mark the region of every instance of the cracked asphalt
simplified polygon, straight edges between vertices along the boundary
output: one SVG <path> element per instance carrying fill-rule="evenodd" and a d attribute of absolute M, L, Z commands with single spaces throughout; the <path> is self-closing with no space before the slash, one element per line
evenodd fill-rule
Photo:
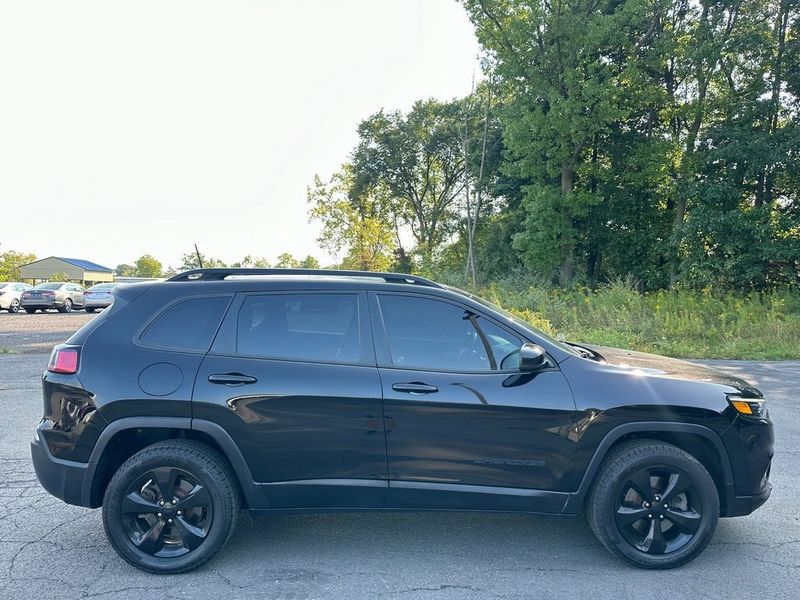
<path fill-rule="evenodd" d="M 155 576 L 138 571 L 119 559 L 105 539 L 99 511 L 69 506 L 52 497 L 39 487 L 29 459 L 29 439 L 41 413 L 40 374 L 46 365 L 46 353 L 0 355 L 0 598 L 6 599 L 161 598 L 267 599 L 334 598 L 510 599 L 589 598 L 800 598 L 800 456 L 800 399 L 800 363 L 708 362 L 748 378 L 766 393 L 776 426 L 777 448 L 772 474 L 775 489 L 769 503 L 748 517 L 721 520 L 710 546 L 696 561 L 674 571 L 654 572 L 630 568 L 609 555 L 597 542 L 582 519 L 533 517 L 524 515 L 451 513 L 339 514 L 244 519 L 223 552 L 199 571 L 177 576 Z"/>

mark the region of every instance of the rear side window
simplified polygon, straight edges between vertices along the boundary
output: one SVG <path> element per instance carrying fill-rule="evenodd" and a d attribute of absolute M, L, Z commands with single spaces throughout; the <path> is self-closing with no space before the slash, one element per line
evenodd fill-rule
<path fill-rule="evenodd" d="M 207 352 L 230 300 L 230 296 L 214 296 L 188 299 L 177 303 L 160 315 L 146 330 L 140 339 L 146 345 L 181 350 Z"/>
<path fill-rule="evenodd" d="M 360 362 L 358 298 L 356 294 L 271 294 L 247 296 L 239 313 L 237 328 L 237 353 L 241 355 L 323 362 Z"/>

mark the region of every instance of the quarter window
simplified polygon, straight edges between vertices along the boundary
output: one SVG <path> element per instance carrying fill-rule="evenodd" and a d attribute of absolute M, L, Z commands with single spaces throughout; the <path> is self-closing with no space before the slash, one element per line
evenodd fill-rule
<path fill-rule="evenodd" d="M 140 339 L 144 344 L 181 350 L 207 352 L 230 300 L 230 296 L 214 296 L 187 299 L 174 305 L 156 319 L 148 328 Z"/>
<path fill-rule="evenodd" d="M 353 294 L 270 294 L 248 296 L 243 302 L 239 315 L 237 329 L 237 352 L 242 355 L 322 362 L 359 362 L 361 357 L 359 335 L 358 296 Z"/>
<path fill-rule="evenodd" d="M 519 367 L 519 349 L 522 343 L 519 338 L 465 308 L 437 300 L 398 295 L 381 295 L 379 299 L 382 317 L 388 341 L 392 364 L 397 367 L 458 371 L 484 371 L 513 369 Z"/>

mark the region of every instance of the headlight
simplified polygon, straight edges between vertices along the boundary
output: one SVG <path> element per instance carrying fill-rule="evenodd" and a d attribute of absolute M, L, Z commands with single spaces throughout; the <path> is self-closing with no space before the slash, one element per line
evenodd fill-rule
<path fill-rule="evenodd" d="M 737 396 L 729 396 L 728 401 L 737 413 L 745 416 L 759 418 L 763 418 L 766 414 L 766 404 L 764 399 L 755 399 L 747 398 L 747 399 Z"/>

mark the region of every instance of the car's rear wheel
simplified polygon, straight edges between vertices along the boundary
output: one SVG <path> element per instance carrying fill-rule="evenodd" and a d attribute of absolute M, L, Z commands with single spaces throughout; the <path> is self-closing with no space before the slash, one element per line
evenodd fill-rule
<path fill-rule="evenodd" d="M 57 308 L 58 312 L 63 313 L 69 313 L 71 312 L 73 307 L 73 303 L 71 299 L 67 298 L 64 303 L 63 307 Z"/>
<path fill-rule="evenodd" d="M 691 455 L 672 445 L 654 440 L 638 440 L 622 444 L 606 461 L 599 474 L 588 500 L 588 520 L 594 532 L 603 545 L 614 554 L 640 567 L 658 569 L 672 568 L 687 563 L 699 555 L 710 541 L 717 524 L 719 513 L 719 501 L 716 487 L 707 470 Z"/>
<path fill-rule="evenodd" d="M 214 556 L 222 547 L 235 529 L 240 505 L 238 487 L 225 460 L 207 445 L 188 440 L 168 440 L 145 448 L 126 461 L 113 476 L 106 490 L 103 505 L 103 522 L 108 539 L 122 558 L 137 568 L 156 573 L 179 573 L 197 568 Z"/>
<path fill-rule="evenodd" d="M 24 308 L 25 312 L 29 314 L 33 314 L 35 313 L 37 309 L 36 308 L 26 307 Z"/>
<path fill-rule="evenodd" d="M 18 299 L 14 298 L 15 299 L 12 299 L 8 308 L 8 312 L 11 313 L 15 313 L 19 312 L 20 308 L 20 302 Z"/>

